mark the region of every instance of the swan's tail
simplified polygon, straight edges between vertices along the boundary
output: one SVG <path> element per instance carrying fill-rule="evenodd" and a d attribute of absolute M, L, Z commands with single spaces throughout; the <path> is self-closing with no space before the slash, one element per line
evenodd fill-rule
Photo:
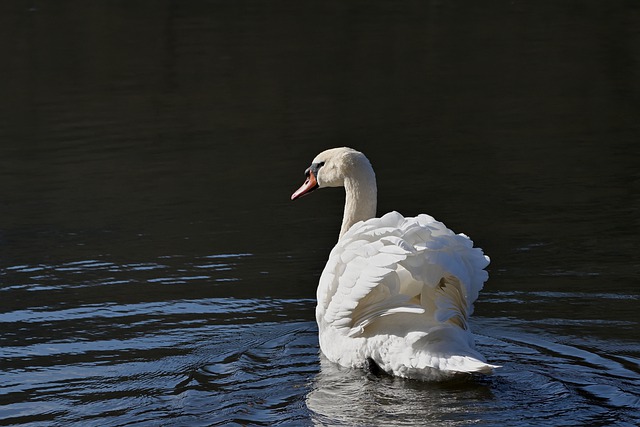
<path fill-rule="evenodd" d="M 442 369 L 446 371 L 462 373 L 479 373 L 488 375 L 493 373 L 493 370 L 501 367 L 498 365 L 493 365 L 472 356 L 452 356 L 445 358 L 444 363 L 441 362 Z"/>
<path fill-rule="evenodd" d="M 407 378 L 416 379 L 424 381 L 444 381 L 458 378 L 462 375 L 475 374 L 479 374 L 488 375 L 492 374 L 494 369 L 498 368 L 501 366 L 489 364 L 480 357 L 453 355 L 446 355 L 430 354 L 427 359 L 421 361 L 427 363 L 419 363 L 412 366 L 406 366 L 402 369 L 397 370 L 397 375 Z"/>
<path fill-rule="evenodd" d="M 487 363 L 483 356 L 474 349 L 473 338 L 470 333 L 452 325 L 443 325 L 432 330 L 412 343 L 417 362 L 414 366 L 419 369 L 429 370 L 436 369 L 452 375 L 459 373 L 473 373 L 490 374 L 500 366 Z"/>

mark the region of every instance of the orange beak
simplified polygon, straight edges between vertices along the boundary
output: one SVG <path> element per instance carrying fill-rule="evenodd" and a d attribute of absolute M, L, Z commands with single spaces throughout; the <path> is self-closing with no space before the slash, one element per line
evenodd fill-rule
<path fill-rule="evenodd" d="M 307 194 L 318 188 L 318 184 L 314 173 L 308 170 L 307 174 L 307 178 L 301 187 L 292 194 L 291 200 L 294 200 Z"/>

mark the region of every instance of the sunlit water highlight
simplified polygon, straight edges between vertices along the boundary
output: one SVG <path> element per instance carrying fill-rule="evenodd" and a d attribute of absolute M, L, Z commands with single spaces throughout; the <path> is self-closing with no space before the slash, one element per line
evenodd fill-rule
<path fill-rule="evenodd" d="M 509 315 L 496 317 L 476 316 L 473 322 L 478 348 L 495 363 L 503 366 L 491 377 L 472 377 L 454 383 L 426 384 L 337 367 L 319 355 L 316 323 L 308 320 L 315 306 L 313 299 L 233 298 L 208 298 L 140 302 L 127 304 L 108 303 L 22 309 L 0 314 L 2 334 L 0 388 L 3 397 L 2 424 L 57 425 L 187 425 L 222 425 L 230 422 L 245 425 L 414 425 L 422 423 L 444 425 L 490 424 L 495 425 L 534 425 L 544 421 L 558 425 L 632 425 L 640 419 L 640 343 L 609 340 L 588 336 L 599 329 L 636 328 L 636 322 L 595 319 L 539 319 L 529 322 Z M 68 262 L 61 265 L 13 266 L 4 270 L 27 284 L 4 287 L 3 294 L 28 289 L 31 294 L 69 287 L 113 287 L 125 285 L 127 271 L 146 272 L 146 283 L 182 284 L 197 280 L 233 279 L 237 263 L 251 254 L 228 254 L 185 259 L 162 258 L 156 263 L 117 264 L 106 259 Z M 569 301 L 580 304 L 606 299 L 620 300 L 621 308 L 638 300 L 638 295 L 556 292 L 486 292 L 481 304 L 503 314 L 522 303 L 534 308 Z M 95 279 L 96 272 L 104 272 L 107 278 Z M 565 334 L 575 327 L 577 335 Z M 66 282 L 73 273 L 74 283 Z"/>

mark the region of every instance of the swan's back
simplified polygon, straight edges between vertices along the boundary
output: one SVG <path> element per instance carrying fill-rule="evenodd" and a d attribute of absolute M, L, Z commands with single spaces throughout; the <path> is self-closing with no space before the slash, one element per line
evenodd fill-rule
<path fill-rule="evenodd" d="M 331 360 L 345 366 L 361 366 L 370 358 L 384 370 L 395 375 L 425 379 L 438 378 L 438 372 L 450 373 L 465 372 L 490 372 L 493 366 L 485 364 L 482 356 L 474 350 L 472 336 L 469 331 L 468 318 L 473 310 L 473 304 L 488 277 L 484 269 L 490 260 L 466 235 L 456 234 L 428 215 L 406 218 L 395 211 L 381 217 L 354 224 L 340 239 L 332 251 L 321 277 L 317 293 L 318 303 L 316 314 L 320 330 L 320 344 L 325 355 Z"/>

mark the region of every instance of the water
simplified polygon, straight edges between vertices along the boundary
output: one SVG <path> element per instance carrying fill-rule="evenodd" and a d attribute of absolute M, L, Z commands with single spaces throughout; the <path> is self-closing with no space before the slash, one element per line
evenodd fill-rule
<path fill-rule="evenodd" d="M 45 2 L 5 1 L 0 6 L 0 329 L 0 425 L 39 426 L 386 425 L 637 425 L 640 421 L 640 262 L 636 251 L 640 230 L 640 48 L 640 8 L 633 2 L 497 2 L 480 6 L 472 2 L 263 2 L 257 1 Z M 352 145 L 370 156 L 379 178 L 379 212 L 430 213 L 456 231 L 468 233 L 491 257 L 490 278 L 476 306 L 473 323 L 480 351 L 501 368 L 492 376 L 445 384 L 424 384 L 338 368 L 320 357 L 313 311 L 316 281 L 339 230 L 342 195 L 329 189 L 292 203 L 289 198 L 316 152 L 337 145 Z"/>

